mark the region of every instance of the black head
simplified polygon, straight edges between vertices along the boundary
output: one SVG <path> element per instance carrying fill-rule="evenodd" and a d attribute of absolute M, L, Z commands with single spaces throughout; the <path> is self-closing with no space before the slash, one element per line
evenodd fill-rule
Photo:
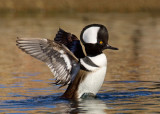
<path fill-rule="evenodd" d="M 82 42 L 85 47 L 85 48 L 87 55 L 94 56 L 99 54 L 102 53 L 103 50 L 105 49 L 109 49 L 118 50 L 118 48 L 113 47 L 108 44 L 108 41 L 109 37 L 107 28 L 103 25 L 99 24 L 92 24 L 90 25 L 89 25 L 83 28 L 82 32 L 81 33 L 80 38 Z"/>

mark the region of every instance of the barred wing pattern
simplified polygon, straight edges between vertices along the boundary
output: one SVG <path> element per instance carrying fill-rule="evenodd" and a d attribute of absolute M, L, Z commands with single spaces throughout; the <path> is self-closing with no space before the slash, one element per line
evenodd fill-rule
<path fill-rule="evenodd" d="M 39 60 L 40 60 L 46 63 L 55 77 L 56 81 L 55 85 L 56 84 L 59 85 L 64 86 L 70 83 L 72 79 L 71 75 L 72 67 L 73 66 L 76 64 L 78 64 L 78 59 L 74 56 L 72 52 L 68 50 L 69 49 L 62 44 L 58 44 L 48 39 L 38 38 L 18 38 L 17 41 L 17 46 L 22 50 L 28 54 Z"/>

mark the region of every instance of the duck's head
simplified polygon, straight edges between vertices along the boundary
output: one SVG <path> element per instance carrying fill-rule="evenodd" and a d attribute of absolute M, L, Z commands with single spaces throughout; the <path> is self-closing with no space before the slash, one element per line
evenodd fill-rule
<path fill-rule="evenodd" d="M 90 25 L 86 25 L 88 26 L 84 27 L 81 33 L 80 38 L 85 48 L 87 55 L 94 56 L 102 53 L 103 50 L 107 49 L 118 50 L 118 48 L 110 46 L 108 43 L 108 41 L 109 37 L 107 28 L 103 25 L 99 24 L 92 24 Z"/>

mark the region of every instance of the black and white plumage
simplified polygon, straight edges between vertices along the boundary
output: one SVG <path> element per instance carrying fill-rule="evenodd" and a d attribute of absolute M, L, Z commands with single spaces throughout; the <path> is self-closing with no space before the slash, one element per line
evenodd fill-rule
<path fill-rule="evenodd" d="M 56 84 L 58 84 L 65 85 L 70 83 L 71 79 L 71 74 L 70 74 L 74 66 L 78 63 L 78 59 L 74 56 L 72 52 L 69 51 L 67 47 L 62 44 L 62 45 L 56 43 L 48 39 L 38 38 L 18 38 L 17 41 L 17 46 L 28 54 L 29 54 L 37 59 L 42 61 L 46 63 L 55 77 L 56 79 Z"/>
<path fill-rule="evenodd" d="M 98 24 L 92 24 L 87 26 L 82 30 L 81 35 L 81 40 L 85 48 L 85 49 L 87 56 L 84 55 L 80 42 L 76 36 L 61 29 L 60 28 L 54 39 L 54 41 L 48 39 L 42 38 L 18 38 L 17 41 L 17 46 L 22 50 L 28 54 L 39 60 L 40 60 L 47 64 L 54 76 L 56 80 L 56 84 L 63 86 L 68 85 L 69 85 L 66 91 L 63 95 L 62 97 L 67 98 L 80 98 L 85 95 L 88 94 L 96 95 L 103 83 L 105 75 L 106 75 L 107 64 L 107 60 L 105 55 L 102 51 L 105 49 L 112 49 L 116 50 L 118 49 L 113 47 L 108 44 L 108 32 L 105 26 Z"/>

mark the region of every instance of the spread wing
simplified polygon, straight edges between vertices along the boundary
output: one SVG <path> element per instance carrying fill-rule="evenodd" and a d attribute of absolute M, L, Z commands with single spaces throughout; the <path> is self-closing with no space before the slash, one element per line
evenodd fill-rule
<path fill-rule="evenodd" d="M 74 54 L 77 58 L 81 58 L 85 57 L 84 53 L 83 52 L 82 47 L 80 43 L 80 40 L 73 34 L 69 33 L 65 31 L 60 28 L 59 29 L 59 30 L 56 35 L 54 39 L 55 42 L 61 44 L 65 45 L 73 54 L 74 52 Z"/>
<path fill-rule="evenodd" d="M 56 79 L 56 84 L 63 86 L 64 86 L 70 83 L 73 77 L 72 76 L 77 74 L 72 70 L 74 69 L 79 65 L 78 60 L 71 51 L 69 51 L 67 47 L 62 44 L 58 44 L 53 41 L 49 40 L 50 39 L 36 38 L 18 38 L 17 41 L 17 46 L 22 50 L 28 54 L 39 60 L 40 60 L 46 63 L 55 77 Z M 77 71 L 78 73 L 78 70 Z"/>

